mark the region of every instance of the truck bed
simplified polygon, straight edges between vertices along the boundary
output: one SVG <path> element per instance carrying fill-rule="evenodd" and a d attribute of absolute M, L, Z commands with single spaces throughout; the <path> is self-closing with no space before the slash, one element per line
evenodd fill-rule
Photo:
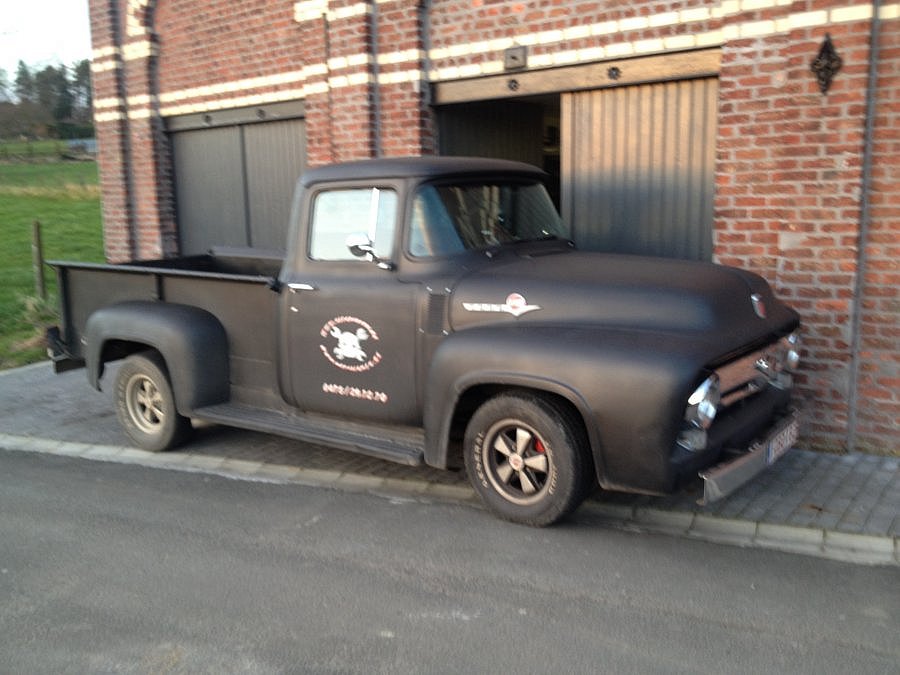
<path fill-rule="evenodd" d="M 251 250 L 221 249 L 205 255 L 119 264 L 49 262 L 57 271 L 61 307 L 60 336 L 64 358 L 55 359 L 58 370 L 64 370 L 83 362 L 82 338 L 87 320 L 96 310 L 122 302 L 139 300 L 182 304 L 202 308 L 219 319 L 228 335 L 232 384 L 237 388 L 272 391 L 277 381 L 276 362 L 276 309 L 277 295 L 268 288 L 280 271 L 282 259 L 274 254 Z"/>

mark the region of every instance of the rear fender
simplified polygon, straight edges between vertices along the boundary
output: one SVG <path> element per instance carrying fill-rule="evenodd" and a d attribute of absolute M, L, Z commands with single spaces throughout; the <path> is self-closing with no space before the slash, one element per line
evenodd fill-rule
<path fill-rule="evenodd" d="M 95 311 L 88 319 L 84 332 L 86 366 L 90 384 L 99 390 L 105 363 L 117 356 L 109 354 L 108 346 L 113 343 L 125 343 L 158 351 L 164 359 L 172 385 L 178 412 L 186 416 L 197 408 L 226 401 L 229 396 L 229 352 L 226 332 L 217 318 L 206 310 L 191 306 L 158 302 L 134 301 L 115 304 Z"/>

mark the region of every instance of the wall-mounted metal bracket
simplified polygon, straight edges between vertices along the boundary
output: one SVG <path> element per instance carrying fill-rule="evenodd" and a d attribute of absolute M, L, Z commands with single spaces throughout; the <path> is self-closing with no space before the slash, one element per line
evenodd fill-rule
<path fill-rule="evenodd" d="M 504 51 L 504 67 L 506 71 L 515 70 L 520 70 L 527 67 L 527 46 L 516 46 L 508 48 Z"/>

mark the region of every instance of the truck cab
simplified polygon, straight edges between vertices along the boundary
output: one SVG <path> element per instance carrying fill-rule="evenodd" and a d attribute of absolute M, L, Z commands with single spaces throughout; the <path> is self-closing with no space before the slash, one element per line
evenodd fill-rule
<path fill-rule="evenodd" d="M 451 332 L 448 299 L 458 279 L 488 266 L 503 246 L 551 241 L 550 249 L 569 249 L 567 234 L 544 189 L 540 171 L 514 162 L 416 159 L 365 162 L 309 171 L 301 180 L 286 261 L 279 280 L 285 290 L 281 300 L 282 362 L 286 364 L 285 396 L 293 405 L 305 410 L 421 426 L 428 365 L 437 344 Z"/>

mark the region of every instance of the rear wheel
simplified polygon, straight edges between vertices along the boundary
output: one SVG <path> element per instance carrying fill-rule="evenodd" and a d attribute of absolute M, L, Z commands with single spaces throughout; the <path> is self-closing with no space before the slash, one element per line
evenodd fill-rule
<path fill-rule="evenodd" d="M 528 394 L 505 394 L 489 400 L 478 409 L 469 422 L 465 438 L 465 460 L 470 481 L 484 503 L 503 519 L 541 527 L 556 522 L 576 509 L 585 498 L 592 479 L 587 445 L 579 424 L 570 411 L 546 397 Z"/>
<path fill-rule="evenodd" d="M 119 369 L 115 385 L 115 397 L 117 416 L 127 435 L 142 449 L 156 452 L 170 449 L 185 441 L 191 431 L 191 421 L 177 412 L 171 385 L 162 358 L 153 351 L 129 356 Z"/>

